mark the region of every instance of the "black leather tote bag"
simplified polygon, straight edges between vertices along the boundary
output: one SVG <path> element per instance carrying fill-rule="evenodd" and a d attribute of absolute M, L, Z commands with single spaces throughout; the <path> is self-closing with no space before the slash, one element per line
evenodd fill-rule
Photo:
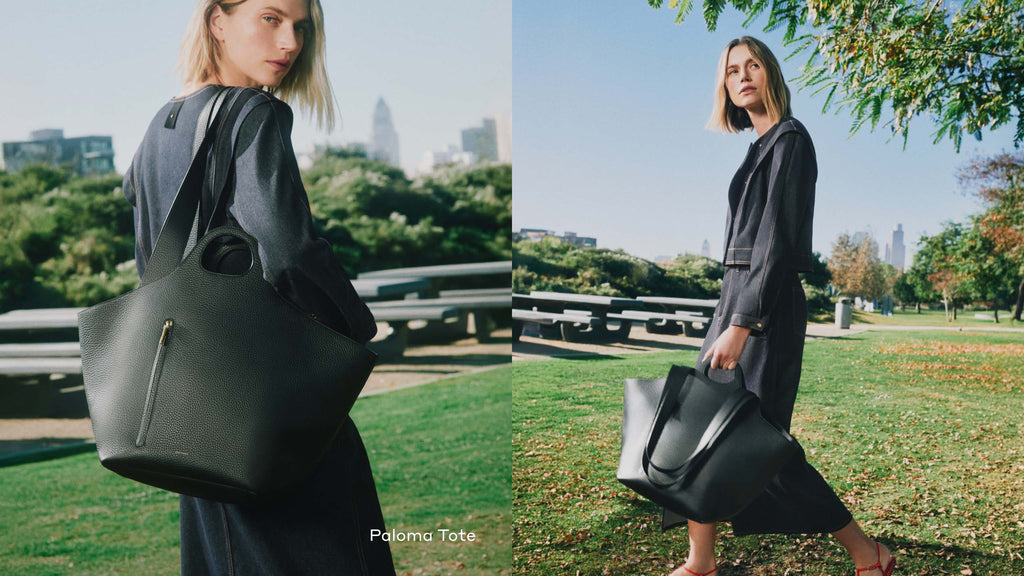
<path fill-rule="evenodd" d="M 697 368 L 672 366 L 666 379 L 626 379 L 625 386 L 622 448 L 617 476 L 619 481 L 643 496 L 688 518 L 703 523 L 722 521 L 737 515 L 761 493 L 790 457 L 799 452 L 800 448 L 794 437 L 761 416 L 758 397 L 743 387 L 741 370 L 735 369 L 732 382 L 719 382 L 708 377 L 709 362 Z"/>
<path fill-rule="evenodd" d="M 161 230 L 143 278 L 136 290 L 80 311 L 79 320 L 83 380 L 101 465 L 127 478 L 178 493 L 229 502 L 250 503 L 270 500 L 289 491 L 311 475 L 345 420 L 374 365 L 377 356 L 362 345 L 320 323 L 281 295 L 264 279 L 255 239 L 237 226 L 220 226 L 209 231 L 186 253 L 204 179 L 206 151 L 215 131 L 207 131 Z M 243 273 L 228 274 L 203 268 L 204 252 L 218 250 L 217 239 L 245 243 L 252 263 Z"/>

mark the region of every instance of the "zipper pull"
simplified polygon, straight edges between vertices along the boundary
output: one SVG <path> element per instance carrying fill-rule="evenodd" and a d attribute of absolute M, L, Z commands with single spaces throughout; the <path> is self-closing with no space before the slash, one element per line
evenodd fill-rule
<path fill-rule="evenodd" d="M 165 322 L 159 343 L 160 347 L 166 345 L 166 339 L 168 335 L 173 324 L 173 320 L 169 319 L 165 321 Z"/>

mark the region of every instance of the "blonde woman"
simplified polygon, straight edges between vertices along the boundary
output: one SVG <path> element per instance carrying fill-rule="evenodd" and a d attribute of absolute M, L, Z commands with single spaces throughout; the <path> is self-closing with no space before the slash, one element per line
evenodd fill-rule
<path fill-rule="evenodd" d="M 758 134 L 730 185 L 722 295 L 698 359 L 709 359 L 713 370 L 741 368 L 747 388 L 759 396 L 764 416 L 789 430 L 800 376 L 806 321 L 806 303 L 798 272 L 810 270 L 812 225 L 817 167 L 813 144 L 805 127 L 790 114 L 790 95 L 776 58 L 760 40 L 746 36 L 730 41 L 721 56 L 717 72 L 714 106 L 709 128 L 731 133 L 752 129 Z M 887 548 L 867 537 L 825 480 L 801 455 L 792 460 L 754 503 L 731 521 L 736 535 L 775 533 L 831 533 L 849 551 L 857 576 L 890 576 L 896 565 Z M 670 576 L 704 576 L 717 571 L 715 556 L 716 525 L 692 522 L 664 509 L 663 530 L 688 522 L 690 546 L 687 561 Z"/>
<path fill-rule="evenodd" d="M 222 197 L 219 202 L 204 196 L 200 213 L 200 233 L 226 223 L 236 224 L 256 238 L 265 277 L 281 294 L 329 326 L 365 344 L 377 331 L 372 314 L 355 292 L 327 242 L 316 235 L 291 144 L 292 112 L 286 100 L 312 111 L 322 126 L 334 127 L 333 97 L 323 62 L 325 49 L 323 14 L 319 0 L 244 0 L 232 2 L 200 0 L 184 38 L 179 65 L 185 84 L 183 91 L 163 106 L 152 121 L 124 179 L 124 193 L 135 208 L 136 260 L 140 279 L 177 190 L 189 166 L 199 113 L 220 86 L 242 86 L 257 93 L 234 124 L 234 146 L 234 159 Z M 273 505 L 236 505 L 180 495 L 181 570 L 184 575 L 226 574 L 311 575 L 394 575 L 388 542 L 370 538 L 371 530 L 385 530 L 366 450 L 352 421 L 348 419 L 316 472 L 295 496 Z"/>

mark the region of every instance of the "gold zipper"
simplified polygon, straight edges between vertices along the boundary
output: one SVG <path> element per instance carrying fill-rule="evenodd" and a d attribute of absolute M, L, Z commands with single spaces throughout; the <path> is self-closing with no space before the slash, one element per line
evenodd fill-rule
<path fill-rule="evenodd" d="M 146 438 L 152 418 L 159 379 L 162 371 L 162 366 L 168 346 L 168 337 L 173 326 L 173 319 L 167 319 L 164 324 L 158 343 L 157 351 L 152 368 L 149 384 L 139 431 L 136 442 L 136 447 L 141 447 L 145 445 Z"/>
<path fill-rule="evenodd" d="M 165 321 L 165 322 L 159 343 L 159 346 L 166 346 L 166 338 L 170 330 L 173 325 L 173 320 L 169 319 Z"/>

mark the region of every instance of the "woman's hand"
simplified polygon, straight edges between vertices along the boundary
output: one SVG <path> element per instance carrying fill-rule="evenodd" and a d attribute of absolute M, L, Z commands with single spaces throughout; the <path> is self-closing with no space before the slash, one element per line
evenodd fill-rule
<path fill-rule="evenodd" d="M 708 351 L 704 358 L 711 358 L 710 369 L 725 369 L 730 370 L 735 368 L 743 351 L 751 329 L 731 324 L 716 340 Z"/>

